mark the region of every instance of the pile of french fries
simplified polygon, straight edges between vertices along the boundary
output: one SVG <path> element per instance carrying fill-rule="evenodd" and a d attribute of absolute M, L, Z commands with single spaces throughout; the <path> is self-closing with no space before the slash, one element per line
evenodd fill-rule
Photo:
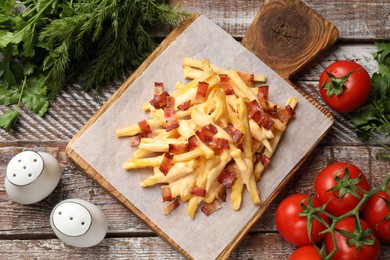
<path fill-rule="evenodd" d="M 264 162 L 256 159 L 260 155 L 270 159 L 274 153 L 288 122 L 272 117 L 273 124 L 268 130 L 248 117 L 248 103 L 255 100 L 262 109 L 272 107 L 275 111 L 283 107 L 270 101 L 259 98 L 257 94 L 257 87 L 266 81 L 266 77 L 262 75 L 251 74 L 254 84 L 249 84 L 242 79 L 241 73 L 234 70 L 227 70 L 213 65 L 207 60 L 197 60 L 185 57 L 182 61 L 185 78 L 190 79 L 188 83 L 178 82 L 175 86 L 175 92 L 168 94 L 174 98 L 175 106 L 175 117 L 179 124 L 175 129 L 167 131 L 167 124 L 163 108 L 156 108 L 149 102 L 143 103 L 142 110 L 150 112 L 150 118 L 146 120 L 153 134 L 145 137 L 139 123 L 116 130 L 115 135 L 119 137 L 141 136 L 137 149 L 133 154 L 131 160 L 124 163 L 123 167 L 128 170 L 146 167 L 153 167 L 153 174 L 142 181 L 141 186 L 146 187 L 161 184 L 165 187 L 169 186 L 172 199 L 179 198 L 183 202 L 188 202 L 187 210 L 190 217 L 194 218 L 197 210 L 201 205 L 211 203 L 220 198 L 220 190 L 226 187 L 219 180 L 221 173 L 228 167 L 232 167 L 239 173 L 230 187 L 229 194 L 233 210 L 240 210 L 244 189 L 248 190 L 253 203 L 259 205 L 261 201 L 257 184 L 265 167 Z M 202 141 L 197 134 L 198 129 L 207 126 L 211 126 L 217 129 L 215 137 L 228 140 L 228 149 L 214 149 Z M 191 137 L 196 138 L 197 145 L 194 149 L 170 156 L 169 172 L 162 172 L 160 167 L 169 151 L 170 145 L 186 145 Z M 221 89 L 221 75 L 227 76 L 234 91 L 232 95 L 228 95 Z M 197 98 L 198 84 L 206 81 L 208 85 L 206 96 L 200 102 Z M 238 142 L 234 141 L 232 137 L 225 129 L 231 125 L 243 134 Z M 297 106 L 297 98 L 291 97 L 287 100 L 286 105 L 293 109 Z M 196 194 L 190 191 L 194 188 L 201 188 L 206 192 L 202 195 Z M 185 102 L 189 102 L 189 107 L 185 110 L 181 110 L 176 107 Z"/>

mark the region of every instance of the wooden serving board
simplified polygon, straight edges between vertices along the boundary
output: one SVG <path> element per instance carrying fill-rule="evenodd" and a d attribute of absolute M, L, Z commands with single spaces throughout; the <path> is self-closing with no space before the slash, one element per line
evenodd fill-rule
<path fill-rule="evenodd" d="M 129 174 L 119 166 L 128 158 L 128 143 L 116 139 L 113 134 L 119 123 L 132 123 L 138 117 L 142 117 L 132 105 L 137 103 L 142 98 L 150 99 L 153 90 L 149 91 L 146 86 L 151 89 L 151 82 L 158 81 L 165 77 L 166 81 L 177 81 L 163 73 L 158 77 L 151 72 L 157 65 L 164 70 L 168 68 L 177 69 L 171 63 L 180 63 L 174 49 L 178 46 L 186 47 L 188 52 L 196 56 L 198 47 L 185 46 L 194 43 L 193 34 L 199 33 L 199 26 L 206 24 L 212 29 L 205 28 L 211 41 L 203 43 L 201 51 L 211 56 L 219 56 L 218 52 L 230 46 L 216 48 L 212 40 L 214 36 L 213 30 L 224 37 L 226 33 L 202 16 L 194 14 L 170 33 L 160 45 L 122 85 L 118 90 L 96 113 L 72 139 L 67 146 L 66 151 L 69 158 L 91 178 L 147 223 L 153 230 L 187 258 L 203 259 L 212 258 L 226 259 L 279 193 L 329 129 L 333 121 L 332 115 L 295 87 L 288 79 L 317 55 L 335 42 L 339 34 L 336 28 L 300 1 L 296 0 L 285 1 L 281 0 L 272 0 L 265 3 L 242 41 L 242 45 L 246 47 L 248 51 L 232 39 L 225 38 L 241 53 L 234 59 L 226 56 L 226 66 L 235 61 L 237 65 L 252 66 L 244 63 L 252 62 L 255 70 L 267 71 L 266 76 L 271 75 L 270 84 L 287 85 L 287 91 L 298 95 L 299 105 L 297 120 L 291 123 L 281 146 L 276 153 L 275 164 L 267 172 L 260 182 L 263 201 L 260 206 L 250 205 L 250 198 L 243 198 L 247 201 L 240 211 L 234 212 L 228 207 L 208 217 L 198 214 L 194 221 L 181 212 L 164 217 L 160 210 L 150 210 L 150 207 L 160 207 L 162 199 L 156 199 L 159 189 L 142 189 L 138 184 L 145 171 Z M 300 124 L 305 123 L 305 118 L 314 117 L 318 125 L 302 129 Z M 274 98 L 285 95 L 286 86 L 282 87 Z M 306 138 L 304 131 L 309 131 L 309 141 L 302 140 Z M 299 139 L 293 141 L 295 133 Z M 207 239 L 207 232 L 212 235 Z M 210 241 L 215 237 L 217 241 Z"/>

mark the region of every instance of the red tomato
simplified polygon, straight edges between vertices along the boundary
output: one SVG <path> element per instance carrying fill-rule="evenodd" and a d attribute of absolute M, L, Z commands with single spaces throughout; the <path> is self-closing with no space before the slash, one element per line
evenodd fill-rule
<path fill-rule="evenodd" d="M 366 239 L 369 242 L 375 239 L 374 245 L 363 244 L 361 248 L 358 250 L 352 239 L 348 238 L 349 243 L 353 243 L 350 245 L 347 243 L 347 238 L 337 231 L 335 231 L 336 244 L 338 249 L 334 255 L 332 259 L 335 260 L 350 260 L 354 259 L 359 260 L 373 260 L 378 259 L 379 255 L 380 245 L 379 241 L 373 232 L 371 235 L 363 235 L 362 232 L 355 231 L 355 225 L 356 217 L 349 217 L 342 220 L 336 224 L 335 228 L 337 229 L 346 231 L 350 233 L 355 233 L 356 237 L 361 236 L 361 239 L 357 238 L 357 242 L 361 242 Z M 328 254 L 333 250 L 334 246 L 331 234 L 327 233 L 324 239 L 325 247 Z M 368 223 L 361 219 L 360 221 L 362 226 L 363 232 L 370 229 Z"/>
<path fill-rule="evenodd" d="M 354 209 L 360 200 L 354 197 L 351 193 L 351 189 L 348 189 L 348 185 L 355 182 L 358 188 L 369 191 L 370 187 L 365 177 L 359 168 L 350 163 L 344 162 L 338 162 L 328 166 L 317 175 L 314 185 L 315 191 L 317 193 L 319 201 L 323 204 L 327 203 L 325 210 L 330 213 L 336 216 L 340 216 Z M 344 178 L 345 174 L 347 168 L 351 180 L 347 182 Z M 339 186 L 340 190 L 330 191 L 334 186 Z M 361 192 L 352 189 L 360 196 L 362 196 Z M 343 190 L 347 192 L 344 195 L 339 192 Z M 342 179 L 337 182 L 336 176 Z M 338 198 L 341 194 L 342 196 Z"/>
<path fill-rule="evenodd" d="M 279 205 L 276 211 L 276 224 L 280 234 L 284 239 L 292 244 L 299 246 L 312 245 L 311 241 L 308 236 L 307 225 L 307 218 L 305 217 L 299 216 L 299 212 L 303 212 L 301 205 L 302 200 L 306 199 L 303 204 L 307 206 L 308 202 L 309 195 L 303 194 L 294 194 L 284 199 Z M 319 221 L 314 219 L 313 221 L 311 234 L 315 243 L 316 243 L 322 239 L 324 235 L 318 235 L 326 228 Z M 313 207 L 319 207 L 321 204 L 316 198 L 312 198 L 312 203 Z M 324 215 L 320 213 L 320 217 L 324 219 L 328 223 L 329 219 Z"/>
<path fill-rule="evenodd" d="M 331 109 L 342 113 L 354 111 L 365 103 L 369 96 L 371 88 L 371 81 L 370 76 L 366 70 L 359 64 L 353 61 L 336 61 L 336 62 L 328 66 L 321 75 L 319 81 L 319 90 L 323 99 Z M 334 76 L 329 76 L 330 74 Z"/>
<path fill-rule="evenodd" d="M 374 231 L 381 241 L 390 242 L 390 220 L 384 220 L 387 215 L 390 214 L 390 209 L 386 204 L 385 200 L 390 201 L 390 196 L 385 192 L 380 192 L 371 197 L 363 213 L 364 218 L 370 225 L 374 230 Z"/>
<path fill-rule="evenodd" d="M 302 246 L 304 247 L 300 247 L 297 249 L 290 255 L 289 260 L 320 260 L 322 259 L 319 253 L 315 247 L 313 246 Z"/>

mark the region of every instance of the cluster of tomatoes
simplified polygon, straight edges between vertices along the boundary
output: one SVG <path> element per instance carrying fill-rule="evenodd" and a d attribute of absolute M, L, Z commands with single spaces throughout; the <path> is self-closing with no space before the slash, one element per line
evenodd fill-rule
<path fill-rule="evenodd" d="M 276 212 L 276 224 L 280 234 L 283 238 L 299 248 L 290 256 L 290 260 L 301 260 L 308 259 L 313 260 L 325 258 L 338 260 L 343 259 L 375 259 L 379 258 L 380 241 L 390 242 L 390 197 L 389 184 L 390 172 L 381 186 L 371 189 L 366 178 L 359 168 L 350 163 L 338 162 L 328 166 L 317 175 L 314 183 L 315 195 L 310 196 L 306 194 L 293 194 L 283 200 L 279 205 Z"/>

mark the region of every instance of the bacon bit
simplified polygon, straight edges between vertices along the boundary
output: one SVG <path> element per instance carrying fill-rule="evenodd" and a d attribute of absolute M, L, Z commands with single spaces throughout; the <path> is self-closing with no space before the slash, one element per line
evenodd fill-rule
<path fill-rule="evenodd" d="M 223 138 L 213 137 L 211 141 L 205 144 L 213 148 L 220 149 L 229 149 L 229 145 L 228 140 Z"/>
<path fill-rule="evenodd" d="M 171 201 L 172 200 L 172 196 L 171 189 L 169 185 L 165 185 L 161 186 L 161 191 L 163 202 L 167 201 Z"/>
<path fill-rule="evenodd" d="M 206 191 L 206 189 L 201 187 L 192 187 L 190 191 L 190 194 L 195 196 L 204 197 L 205 197 Z"/>
<path fill-rule="evenodd" d="M 154 85 L 154 97 L 161 95 L 164 91 L 164 89 L 165 91 L 164 86 L 162 82 L 155 82 Z"/>
<path fill-rule="evenodd" d="M 167 99 L 167 106 L 168 107 L 164 108 L 164 116 L 167 124 L 166 129 L 167 132 L 179 127 L 179 123 L 175 115 L 175 110 L 174 105 L 175 107 L 175 101 L 174 97 L 170 96 L 168 96 Z"/>
<path fill-rule="evenodd" d="M 238 74 L 245 84 L 250 86 L 254 86 L 254 74 L 247 73 L 243 72 L 238 72 Z"/>
<path fill-rule="evenodd" d="M 209 124 L 204 126 L 203 128 L 207 131 L 213 134 L 214 135 L 218 133 L 218 129 L 212 124 L 211 123 Z"/>
<path fill-rule="evenodd" d="M 286 123 L 291 118 L 295 115 L 295 111 L 288 105 L 281 109 L 277 112 L 277 116 L 282 122 Z"/>
<path fill-rule="evenodd" d="M 159 168 L 159 169 L 165 176 L 167 175 L 169 171 L 172 166 L 173 155 L 172 155 L 168 153 L 164 153 L 163 159 Z"/>
<path fill-rule="evenodd" d="M 225 128 L 224 129 L 232 138 L 233 139 L 233 143 L 236 144 L 239 142 L 243 135 L 243 133 L 236 128 L 235 128 L 233 124 L 229 123 L 228 122 L 228 126 Z"/>
<path fill-rule="evenodd" d="M 266 107 L 265 112 L 269 114 L 274 117 L 277 115 L 278 110 L 278 106 L 276 104 L 273 106 L 272 106 L 267 102 L 264 103 Z"/>
<path fill-rule="evenodd" d="M 185 153 L 183 152 L 187 152 L 189 151 L 189 147 L 188 144 L 169 144 L 168 153 L 175 155 Z"/>
<path fill-rule="evenodd" d="M 237 169 L 236 168 L 234 164 L 231 164 L 225 168 L 221 173 L 218 178 L 218 182 L 224 185 L 224 187 L 228 188 L 232 187 L 233 183 L 237 177 L 238 175 Z"/>
<path fill-rule="evenodd" d="M 206 100 L 206 96 L 209 85 L 207 82 L 199 82 L 198 85 L 197 92 L 195 98 L 195 103 L 200 103 L 205 101 Z"/>
<path fill-rule="evenodd" d="M 224 149 L 214 148 L 213 146 L 213 151 L 216 156 L 217 154 L 217 156 L 222 154 L 223 150 Z"/>
<path fill-rule="evenodd" d="M 266 129 L 268 130 L 271 129 L 272 125 L 273 127 L 274 121 L 266 114 L 265 114 L 262 120 L 261 120 L 259 125 L 260 125 Z"/>
<path fill-rule="evenodd" d="M 215 137 L 215 134 L 218 133 L 218 129 L 212 124 L 208 124 L 200 128 L 195 132 L 198 137 L 207 145 L 213 148 L 218 149 L 228 149 L 229 145 L 228 140 L 223 138 Z"/>
<path fill-rule="evenodd" d="M 267 101 L 268 99 L 269 90 L 269 86 L 259 86 L 258 89 L 257 97 L 261 100 L 263 101 Z"/>
<path fill-rule="evenodd" d="M 150 126 L 146 120 L 143 120 L 137 123 L 143 133 L 151 133 L 152 131 Z"/>
<path fill-rule="evenodd" d="M 214 201 L 205 205 L 201 208 L 202 212 L 207 216 L 211 215 L 212 214 L 216 211 L 222 208 L 222 207 L 218 201 L 219 200 L 214 200 Z"/>
<path fill-rule="evenodd" d="M 174 109 L 175 105 L 175 98 L 172 96 L 168 96 L 167 99 L 167 108 L 169 108 Z"/>
<path fill-rule="evenodd" d="M 225 186 L 221 186 L 217 193 L 217 199 L 223 202 L 227 202 L 226 201 L 227 194 Z"/>
<path fill-rule="evenodd" d="M 204 142 L 207 144 L 212 141 L 215 134 L 218 133 L 218 129 L 212 124 L 208 124 L 200 128 L 195 132 L 198 137 Z"/>
<path fill-rule="evenodd" d="M 191 136 L 188 140 L 188 151 L 191 151 L 195 149 L 198 145 L 198 141 L 196 137 L 196 135 Z"/>
<path fill-rule="evenodd" d="M 263 165 L 265 167 L 267 167 L 268 166 L 270 162 L 270 158 L 267 156 L 263 154 L 260 154 L 256 153 L 256 161 L 260 161 Z"/>
<path fill-rule="evenodd" d="M 248 116 L 250 119 L 254 117 L 260 110 L 261 112 L 261 109 L 259 105 L 256 100 L 254 100 L 248 103 L 247 104 Z"/>
<path fill-rule="evenodd" d="M 179 110 L 183 111 L 187 110 L 190 106 L 191 102 L 191 100 L 188 100 L 184 102 L 177 107 Z"/>
<path fill-rule="evenodd" d="M 166 91 L 165 91 L 160 94 L 156 96 L 151 100 L 149 101 L 151 105 L 157 109 L 159 109 L 165 107 L 167 104 L 167 97 L 169 97 L 169 93 Z"/>
<path fill-rule="evenodd" d="M 230 78 L 225 74 L 221 74 L 219 75 L 220 79 L 221 89 L 224 91 L 225 95 L 233 95 L 234 93 L 234 91 L 230 81 Z"/>
<path fill-rule="evenodd" d="M 136 136 L 132 136 L 129 138 L 130 142 L 130 147 L 134 147 L 139 145 L 140 144 L 140 140 L 139 135 L 134 135 Z"/>
<path fill-rule="evenodd" d="M 166 215 L 170 214 L 170 213 L 180 205 L 179 200 L 180 199 L 176 198 L 175 199 L 166 204 L 163 209 L 163 214 Z"/>
<path fill-rule="evenodd" d="M 136 135 L 139 137 L 139 139 L 146 138 L 152 138 L 156 136 L 157 134 L 158 133 L 151 131 L 153 132 L 145 133 L 140 133 Z"/>
<path fill-rule="evenodd" d="M 249 118 L 254 120 L 259 126 L 263 127 L 268 130 L 271 128 L 274 123 L 270 115 L 269 115 L 262 109 L 260 107 L 256 100 L 253 100 L 247 104 L 248 112 L 248 116 Z"/>
<path fill-rule="evenodd" d="M 139 145 L 142 138 L 152 138 L 156 136 L 157 135 L 156 132 L 151 131 L 153 132 L 144 133 L 140 133 L 136 135 L 130 137 L 130 146 L 133 147 L 137 146 Z"/>

